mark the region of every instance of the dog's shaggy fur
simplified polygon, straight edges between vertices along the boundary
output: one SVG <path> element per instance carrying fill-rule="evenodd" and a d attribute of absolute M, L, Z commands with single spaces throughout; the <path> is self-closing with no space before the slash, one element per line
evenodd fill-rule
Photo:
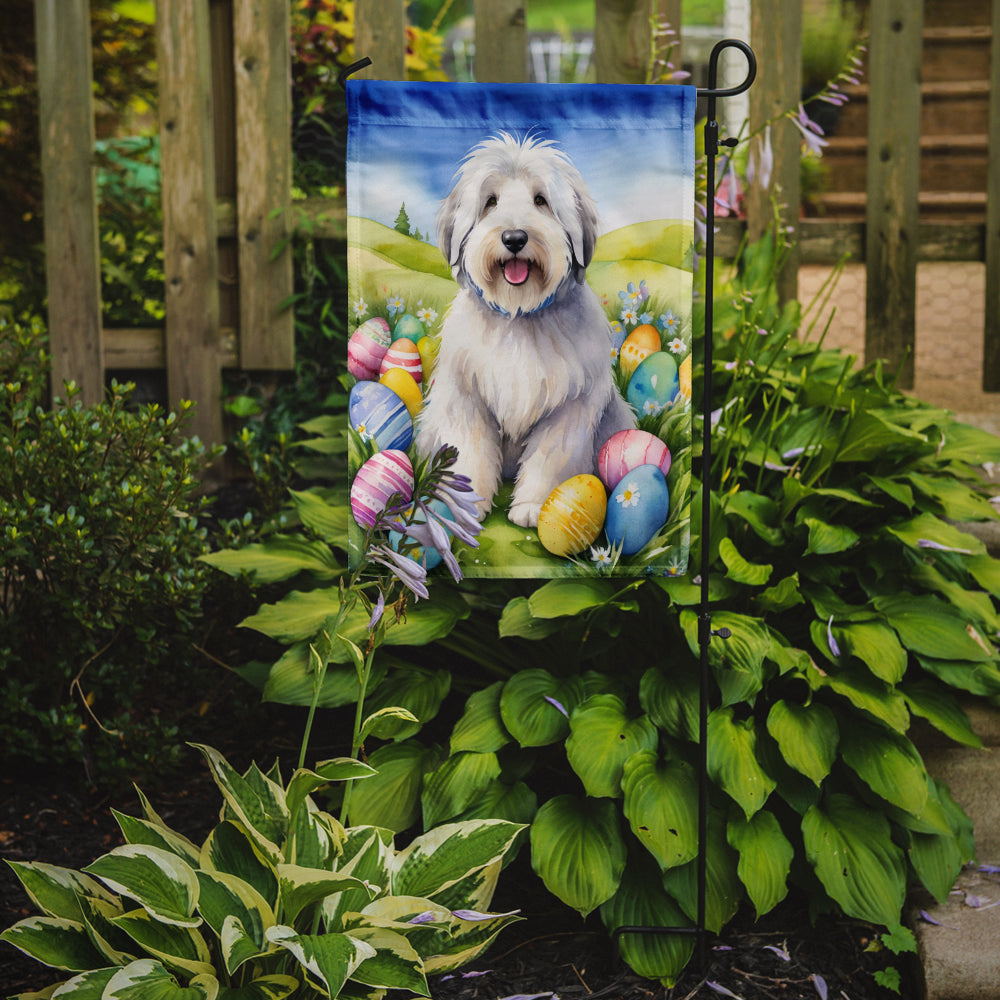
<path fill-rule="evenodd" d="M 541 505 L 555 486 L 578 473 L 594 473 L 598 448 L 616 431 L 635 426 L 635 417 L 614 386 L 611 368 L 612 334 L 602 306 L 585 281 L 585 270 L 593 255 L 599 223 L 595 205 L 577 169 L 555 144 L 531 136 L 521 139 L 502 133 L 475 146 L 460 166 L 455 185 L 437 215 L 438 244 L 460 286 L 443 323 L 439 356 L 417 431 L 417 450 L 428 455 L 447 442 L 459 448 L 457 471 L 467 474 L 480 497 L 479 514 L 485 517 L 503 477 L 517 477 L 508 517 L 521 526 L 536 526 Z"/>

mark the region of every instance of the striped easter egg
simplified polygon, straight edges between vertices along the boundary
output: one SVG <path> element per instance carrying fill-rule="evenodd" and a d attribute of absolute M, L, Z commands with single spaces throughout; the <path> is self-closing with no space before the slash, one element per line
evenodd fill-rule
<path fill-rule="evenodd" d="M 603 444 L 598 455 L 598 470 L 601 480 L 610 491 L 614 489 L 625 474 L 642 465 L 651 464 L 658 466 L 665 476 L 671 467 L 671 456 L 667 445 L 653 434 L 637 429 L 627 429 L 616 433 Z"/>
<path fill-rule="evenodd" d="M 402 338 L 391 343 L 382 360 L 379 372 L 379 376 L 384 376 L 386 372 L 394 368 L 399 368 L 411 375 L 418 384 L 422 381 L 422 365 L 419 349 L 414 342 L 406 338 Z"/>
<path fill-rule="evenodd" d="M 368 320 L 357 328 L 351 336 L 348 343 L 348 370 L 355 378 L 372 381 L 377 380 L 383 358 L 391 342 L 389 325 L 384 319 L 376 317 Z"/>
<path fill-rule="evenodd" d="M 360 381 L 351 388 L 349 396 L 349 421 L 352 428 L 365 440 L 373 440 L 381 452 L 388 449 L 405 450 L 413 439 L 413 422 L 406 404 L 390 387 L 379 382 Z"/>
<path fill-rule="evenodd" d="M 373 527 L 384 510 L 393 494 L 400 494 L 404 503 L 411 500 L 415 482 L 412 465 L 405 452 L 392 449 L 378 452 L 361 466 L 352 483 L 350 493 L 351 510 L 356 522 L 363 527 Z"/>

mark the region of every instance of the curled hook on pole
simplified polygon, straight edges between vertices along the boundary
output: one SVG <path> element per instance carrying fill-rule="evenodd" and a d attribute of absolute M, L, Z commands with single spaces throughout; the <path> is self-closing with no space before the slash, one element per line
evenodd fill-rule
<path fill-rule="evenodd" d="M 348 77 L 366 67 L 373 64 L 370 57 L 365 56 L 361 59 L 342 68 L 338 74 L 337 78 L 337 82 L 341 89 L 346 89 L 346 81 Z"/>

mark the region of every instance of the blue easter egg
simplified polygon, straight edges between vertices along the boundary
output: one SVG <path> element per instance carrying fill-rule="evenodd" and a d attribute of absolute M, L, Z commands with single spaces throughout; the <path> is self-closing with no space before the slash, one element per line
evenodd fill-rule
<path fill-rule="evenodd" d="M 661 469 L 655 464 L 644 464 L 630 471 L 618 482 L 608 501 L 605 529 L 608 540 L 615 545 L 621 545 L 622 555 L 632 555 L 644 547 L 663 526 L 669 512 L 669 494 L 666 480 Z"/>
<path fill-rule="evenodd" d="M 674 358 L 668 352 L 658 351 L 649 355 L 638 364 L 630 380 L 627 391 L 627 400 L 633 407 L 639 417 L 659 414 L 672 403 L 679 391 L 679 380 L 678 367 Z"/>
<path fill-rule="evenodd" d="M 443 556 L 436 548 L 419 546 L 409 550 L 406 555 L 424 565 L 429 572 L 442 562 Z M 447 520 L 454 520 L 450 510 L 444 502 L 436 499 L 432 499 L 424 505 Z M 390 531 L 388 538 L 390 546 L 398 552 L 403 545 L 404 533 L 397 531 Z M 426 519 L 422 511 L 418 511 L 413 522 L 419 524 L 425 523 Z M 409 510 L 406 517 L 410 516 Z"/>
<path fill-rule="evenodd" d="M 362 381 L 355 384 L 349 392 L 349 422 L 364 440 L 374 440 L 380 450 L 392 449 L 405 451 L 411 443 L 413 435 L 413 422 L 403 400 L 387 386 L 378 382 Z"/>

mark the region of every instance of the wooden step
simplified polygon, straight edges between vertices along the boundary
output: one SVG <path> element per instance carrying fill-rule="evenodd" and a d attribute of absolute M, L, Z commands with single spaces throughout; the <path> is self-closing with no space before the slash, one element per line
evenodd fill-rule
<path fill-rule="evenodd" d="M 921 78 L 926 83 L 966 80 L 988 80 L 990 75 L 990 51 L 992 32 L 990 25 L 975 25 L 970 27 L 952 26 L 941 26 L 926 28 L 923 33 L 923 51 L 921 63 Z"/>
<path fill-rule="evenodd" d="M 986 192 L 919 192 L 919 213 L 922 220 L 941 220 L 974 222 L 981 223 L 985 218 Z M 867 197 L 863 191 L 849 192 L 829 192 L 815 198 L 825 217 L 864 220 L 866 215 Z"/>
<path fill-rule="evenodd" d="M 991 21 L 991 0 L 924 0 L 924 27 L 949 26 L 959 21 L 965 25 L 989 25 Z"/>

